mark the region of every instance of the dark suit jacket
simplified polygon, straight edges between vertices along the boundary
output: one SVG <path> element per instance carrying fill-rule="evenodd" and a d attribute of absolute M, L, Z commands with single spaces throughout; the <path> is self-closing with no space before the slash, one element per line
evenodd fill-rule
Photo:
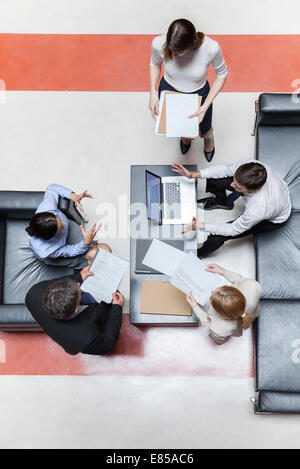
<path fill-rule="evenodd" d="M 74 318 L 68 321 L 58 320 L 51 317 L 42 307 L 42 299 L 45 289 L 57 279 L 40 282 L 33 286 L 27 294 L 25 300 L 27 307 L 36 321 L 38 322 L 46 333 L 68 353 L 74 355 L 78 353 L 97 355 L 103 355 L 111 351 L 115 344 L 119 335 L 122 319 L 122 306 L 109 304 L 103 302 L 99 303 L 94 303 L 88 306 Z M 67 277 L 82 283 L 82 278 L 79 272 Z"/>

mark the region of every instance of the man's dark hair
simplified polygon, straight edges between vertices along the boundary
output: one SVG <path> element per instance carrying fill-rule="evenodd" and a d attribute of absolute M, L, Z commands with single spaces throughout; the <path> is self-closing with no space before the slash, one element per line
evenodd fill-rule
<path fill-rule="evenodd" d="M 75 311 L 79 303 L 80 297 L 80 292 L 77 284 L 74 280 L 67 278 L 63 278 L 65 279 L 58 280 L 47 287 L 43 295 L 42 302 L 43 307 L 51 317 L 61 320 L 67 320 Z"/>
<path fill-rule="evenodd" d="M 259 163 L 253 162 L 249 162 L 251 163 L 246 163 L 240 166 L 236 171 L 234 176 L 238 184 L 245 186 L 250 192 L 255 191 L 261 188 L 265 184 L 267 177 L 267 172 L 264 166 Z"/>
<path fill-rule="evenodd" d="M 34 236 L 41 239 L 48 240 L 55 236 L 58 228 L 56 217 L 53 213 L 49 212 L 41 212 L 34 215 L 30 220 L 29 225 L 26 229 L 27 232 L 30 236 Z"/>

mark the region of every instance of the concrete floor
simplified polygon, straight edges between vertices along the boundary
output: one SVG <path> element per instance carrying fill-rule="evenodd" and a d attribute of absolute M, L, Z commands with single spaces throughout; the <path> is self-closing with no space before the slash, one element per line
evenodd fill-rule
<path fill-rule="evenodd" d="M 128 324 L 116 353 L 106 357 L 68 357 L 42 334 L 0 334 L 0 448 L 189 448 L 299 448 L 297 416 L 254 416 L 249 397 L 254 394 L 252 358 L 253 346 L 251 331 L 221 347 L 214 347 L 200 329 L 189 331 L 185 329 L 150 329 L 145 333 L 133 332 Z M 103 232 L 103 239 L 109 242 L 116 254 L 129 259 L 128 219 L 123 208 L 129 199 L 129 173 L 131 164 L 169 164 L 175 160 L 207 167 L 200 140 L 196 141 L 187 157 L 180 156 L 177 140 L 154 136 L 153 123 L 147 108 L 148 96 L 147 92 L 35 91 L 10 89 L 0 100 L 0 151 L 3 169 L 0 178 L 0 190 L 42 190 L 51 182 L 63 183 L 78 192 L 87 188 L 95 197 L 85 203 L 88 219 L 95 221 L 102 215 L 103 203 L 112 204 L 123 221 L 117 236 Z M 133 0 L 95 1 L 54 0 L 50 3 L 40 0 L 12 0 L 1 2 L 0 33 L 58 34 L 161 34 L 175 17 L 187 17 L 209 35 L 298 34 L 299 2 L 291 0 L 283 6 L 279 0 L 256 0 L 250 3 L 238 0 L 203 0 L 200 14 L 198 0 L 143 1 Z M 254 115 L 254 101 L 265 88 L 250 92 L 237 90 L 219 94 L 214 107 L 216 151 L 213 165 L 251 157 L 254 153 L 254 139 L 250 136 Z M 228 244 L 208 259 L 253 278 L 255 274 L 254 244 L 250 238 Z M 241 209 L 239 203 L 233 213 L 210 212 L 206 219 L 232 219 Z M 127 273 L 120 287 L 126 298 L 124 312 L 128 319 L 129 278 Z M 287 79 L 285 91 L 292 91 L 292 83 Z M 247 76 L 247 60 L 242 65 Z M 277 70 L 284 78 L 285 68 Z"/>

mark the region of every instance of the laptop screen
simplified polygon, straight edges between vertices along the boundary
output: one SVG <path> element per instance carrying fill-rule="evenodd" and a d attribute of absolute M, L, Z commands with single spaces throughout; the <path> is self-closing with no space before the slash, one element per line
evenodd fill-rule
<path fill-rule="evenodd" d="M 161 224 L 162 223 L 161 202 L 162 204 L 161 195 L 161 178 L 158 176 L 146 170 L 146 199 L 148 215 L 148 218 L 157 222 Z"/>

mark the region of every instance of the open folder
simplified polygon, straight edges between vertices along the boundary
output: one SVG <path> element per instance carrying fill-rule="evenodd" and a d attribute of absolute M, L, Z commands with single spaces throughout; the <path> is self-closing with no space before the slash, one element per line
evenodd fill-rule
<path fill-rule="evenodd" d="M 166 96 L 169 95 L 182 95 L 183 93 L 166 90 L 161 93 L 159 109 L 159 114 L 156 121 L 155 133 L 161 135 L 167 135 L 167 107 L 166 102 L 167 104 Z M 198 96 L 198 108 L 201 106 L 202 98 L 201 96 Z M 194 138 L 194 136 L 190 136 L 180 135 L 182 137 L 190 138 Z"/>
<path fill-rule="evenodd" d="M 186 301 L 186 295 L 181 291 L 166 281 L 161 281 L 143 280 L 142 283 L 141 297 L 140 312 L 144 314 L 152 314 L 173 315 L 190 316 L 192 313 L 191 308 Z"/>

